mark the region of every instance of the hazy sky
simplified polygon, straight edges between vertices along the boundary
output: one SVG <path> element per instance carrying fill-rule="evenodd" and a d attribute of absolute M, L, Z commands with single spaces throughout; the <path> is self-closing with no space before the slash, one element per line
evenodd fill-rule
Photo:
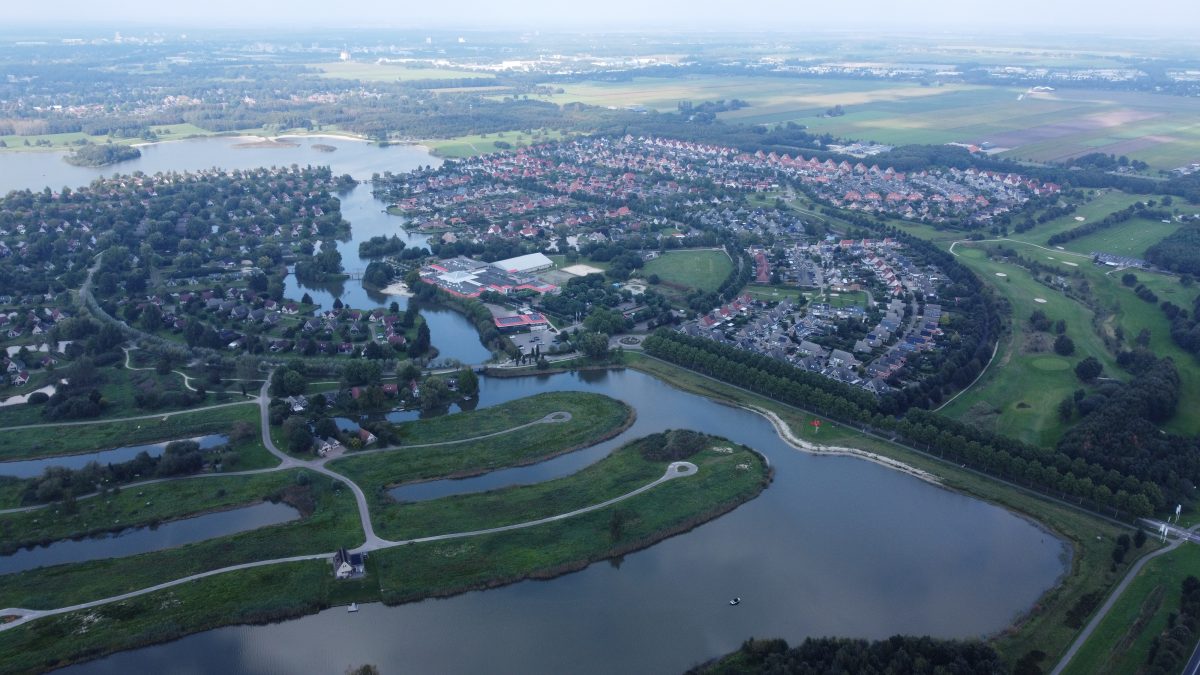
<path fill-rule="evenodd" d="M 838 28 L 961 30 L 984 34 L 992 30 L 1046 32 L 1057 30 L 1073 33 L 1099 31 L 1114 34 L 1169 32 L 1196 35 L 1200 28 L 1200 3 L 1193 0 L 823 0 L 450 0 L 439 2 L 428 0 L 297 0 L 266 2 L 259 0 L 210 0 L 173 3 L 167 0 L 47 0 L 40 2 L 10 2 L 3 12 L 5 23 L 102 23 L 107 26 L 125 22 L 148 24 L 205 26 L 269 25 L 277 29 L 308 28 L 321 24 L 352 27 L 391 28 L 591 28 L 636 30 L 644 28 L 794 30 L 807 27 Z"/>

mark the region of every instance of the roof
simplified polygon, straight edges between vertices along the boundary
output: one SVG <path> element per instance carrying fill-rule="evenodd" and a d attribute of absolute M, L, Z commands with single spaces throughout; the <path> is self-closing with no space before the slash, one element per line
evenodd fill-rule
<path fill-rule="evenodd" d="M 543 314 L 536 313 L 518 315 L 501 317 L 495 317 L 494 322 L 497 328 L 507 328 L 547 324 L 549 322 Z"/>
<path fill-rule="evenodd" d="M 553 266 L 553 261 L 542 253 L 532 253 L 529 254 L 495 262 L 491 265 L 509 272 L 516 273 Z"/>

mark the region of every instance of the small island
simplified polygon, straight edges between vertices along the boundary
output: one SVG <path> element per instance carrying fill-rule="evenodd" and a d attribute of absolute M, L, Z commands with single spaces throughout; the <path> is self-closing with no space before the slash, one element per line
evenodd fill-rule
<path fill-rule="evenodd" d="M 75 166 L 88 167 L 99 167 L 139 158 L 142 154 L 139 149 L 131 146 L 109 144 L 99 145 L 88 145 L 80 147 L 64 157 L 65 161 Z"/>

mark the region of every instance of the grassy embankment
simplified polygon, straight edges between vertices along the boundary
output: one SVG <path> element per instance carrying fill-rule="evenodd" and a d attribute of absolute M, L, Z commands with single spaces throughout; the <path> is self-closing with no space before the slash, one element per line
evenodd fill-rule
<path fill-rule="evenodd" d="M 568 477 L 513 489 L 499 489 L 486 492 L 452 496 L 434 500 L 399 504 L 382 508 L 377 525 L 383 535 L 395 540 L 411 539 L 455 532 L 474 531 L 536 520 L 572 511 L 628 493 L 661 477 L 666 466 L 665 462 L 646 459 L 640 452 L 642 443 L 634 443 L 623 447 L 600 461 Z M 715 465 L 721 454 L 708 450 L 691 459 L 703 470 L 710 465 Z"/>
<path fill-rule="evenodd" d="M 1091 615 L 1092 598 L 1102 598 L 1124 574 L 1132 562 L 1132 556 L 1114 570 L 1110 556 L 1116 537 L 1129 530 L 1046 498 L 1014 487 L 955 465 L 826 420 L 817 439 L 811 435 L 808 424 L 813 415 L 799 409 L 750 393 L 681 368 L 634 353 L 626 353 L 625 360 L 629 366 L 644 371 L 686 391 L 734 405 L 749 405 L 776 412 L 795 433 L 825 445 L 853 447 L 887 456 L 936 475 L 946 487 L 992 502 L 1029 516 L 1069 542 L 1072 550 L 1070 568 L 1056 587 L 1048 591 L 1028 613 L 1016 621 L 1013 627 L 993 639 L 993 644 L 1008 661 L 1014 662 L 1030 650 L 1039 650 L 1049 655 L 1042 665 L 1053 663 L 1070 644 L 1078 630 L 1067 623 L 1070 613 Z"/>
<path fill-rule="evenodd" d="M 287 487 L 295 484 L 296 471 L 288 471 L 245 476 L 225 476 L 210 474 L 194 479 L 182 479 L 125 489 L 116 493 L 80 500 L 72 511 L 57 503 L 32 511 L 0 515 L 0 554 L 6 554 L 22 547 L 47 544 L 58 540 L 88 536 L 196 516 L 204 513 L 235 508 L 279 497 Z"/>
<path fill-rule="evenodd" d="M 426 480 L 474 475 L 505 467 L 533 463 L 599 442 L 616 435 L 633 423 L 634 411 L 621 402 L 595 394 L 559 392 L 544 396 L 553 410 L 534 410 L 526 417 L 512 416 L 504 429 L 540 418 L 556 410 L 571 412 L 571 419 L 566 422 L 538 424 L 513 432 L 479 440 L 422 448 L 401 448 L 394 451 L 353 455 L 331 462 L 330 468 L 339 471 L 361 486 L 368 496 L 378 532 L 388 533 L 396 517 L 390 508 L 394 503 L 384 490 L 396 485 Z M 480 434 L 465 420 L 458 420 L 475 435 Z"/>
<path fill-rule="evenodd" d="M 179 413 L 168 416 L 129 421 L 105 421 L 67 426 L 47 426 L 14 431 L 0 435 L 0 461 L 5 461 L 84 453 L 120 447 L 180 439 L 214 433 L 227 433 L 236 422 L 249 422 L 257 427 L 259 419 L 259 408 L 251 402 L 244 405 L 236 405 L 204 411 Z M 255 463 L 250 465 L 239 465 L 239 468 L 253 468 L 260 465 Z"/>
<path fill-rule="evenodd" d="M 608 508 L 527 529 L 463 539 L 410 545 L 377 553 L 383 600 L 394 603 L 500 585 L 527 578 L 547 578 L 587 566 L 592 562 L 645 547 L 721 515 L 757 495 L 770 482 L 770 470 L 758 454 L 720 439 L 712 439 L 711 446 L 733 447 L 733 454 L 721 454 L 706 449 L 688 459 L 701 467 L 697 475 L 673 480 Z M 516 487 L 498 491 L 495 497 L 479 497 L 506 504 L 505 517 L 516 517 L 523 511 L 530 514 L 543 513 L 543 509 L 531 505 L 538 495 L 551 498 L 562 489 L 560 506 L 584 505 L 571 499 L 566 481 L 574 481 L 577 489 L 584 489 L 579 475 L 538 486 Z M 617 471 L 623 463 L 637 464 L 622 457 L 633 451 L 627 447 L 613 454 L 620 459 L 596 465 Z M 491 516 L 455 516 L 461 523 L 490 521 Z M 661 476 L 668 462 L 661 461 L 649 473 Z M 454 503 L 468 507 L 469 500 L 457 499 Z M 605 480 L 615 490 L 619 480 Z M 639 487 L 637 480 L 629 480 L 630 489 Z M 473 502 L 472 510 L 478 509 L 484 502 Z M 739 471 L 738 464 L 750 466 Z"/>
<path fill-rule="evenodd" d="M 1189 575 L 1200 577 L 1200 548 L 1186 543 L 1180 548 L 1150 561 L 1141 571 L 1080 650 L 1064 672 L 1070 675 L 1098 675 L 1106 673 L 1137 673 L 1146 665 L 1153 640 L 1167 628 L 1169 619 L 1179 608 L 1182 581 Z"/>
<path fill-rule="evenodd" d="M 702 467 L 698 474 L 672 481 L 613 506 L 566 520 L 517 531 L 448 542 L 417 544 L 376 552 L 369 559 L 364 580 L 334 582 L 327 561 L 293 563 L 221 575 L 95 609 L 44 619 L 0 634 L 0 653 L 6 655 L 0 668 L 11 672 L 36 671 L 230 624 L 271 621 L 298 616 L 338 604 L 382 600 L 395 603 L 501 585 L 527 578 L 546 578 L 584 567 L 594 561 L 631 552 L 715 518 L 757 495 L 769 482 L 769 469 L 759 455 L 742 447 L 730 454 L 704 453 L 691 459 Z M 726 441 L 714 439 L 713 445 L 732 446 Z M 737 464 L 749 464 L 749 470 L 737 470 Z M 510 488 L 514 494 L 530 488 Z"/>

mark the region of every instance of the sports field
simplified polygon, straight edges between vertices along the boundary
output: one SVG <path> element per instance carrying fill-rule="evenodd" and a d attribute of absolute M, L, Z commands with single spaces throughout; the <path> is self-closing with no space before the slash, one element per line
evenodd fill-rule
<path fill-rule="evenodd" d="M 732 263 L 724 251 L 717 250 L 688 250 L 666 252 L 646 264 L 641 274 L 645 276 L 656 273 L 664 284 L 679 287 L 693 288 L 709 291 L 716 290 L 732 270 Z"/>

